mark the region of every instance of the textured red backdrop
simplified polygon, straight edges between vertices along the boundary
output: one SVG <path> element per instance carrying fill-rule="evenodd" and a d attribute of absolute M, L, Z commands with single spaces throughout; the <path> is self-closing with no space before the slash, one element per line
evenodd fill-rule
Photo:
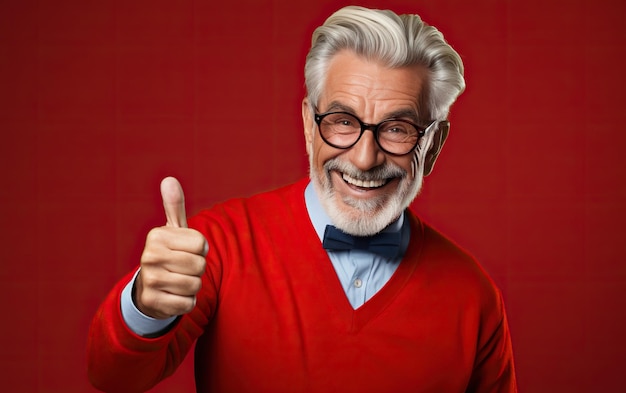
<path fill-rule="evenodd" d="M 178 176 L 186 190 L 190 213 L 228 197 L 247 195 L 298 179 L 307 173 L 299 106 L 303 93 L 302 66 L 312 29 L 344 1 L 309 1 L 275 0 L 183 1 L 5 0 L 0 2 L 0 255 L 0 390 L 27 392 L 90 392 L 85 372 L 85 340 L 91 315 L 114 282 L 137 263 L 147 229 L 164 222 L 157 189 L 160 178 L 170 174 Z M 626 216 L 626 113 L 623 96 L 625 86 L 626 8 L 623 0 L 571 1 L 422 0 L 364 1 L 360 4 L 417 13 L 440 28 L 466 61 L 468 89 L 453 109 L 451 135 L 416 207 L 423 216 L 477 256 L 503 289 L 510 319 L 521 392 L 623 392 L 623 370 L 626 365 L 626 247 L 624 223 Z M 193 391 L 190 356 L 181 369 L 155 392 Z"/>

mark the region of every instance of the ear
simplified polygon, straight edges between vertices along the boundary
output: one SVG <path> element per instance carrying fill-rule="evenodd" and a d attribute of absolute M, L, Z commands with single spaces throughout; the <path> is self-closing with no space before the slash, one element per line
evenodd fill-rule
<path fill-rule="evenodd" d="M 312 145 L 314 137 L 314 130 L 313 123 L 314 125 L 313 115 L 311 112 L 309 103 L 308 98 L 304 98 L 302 102 L 302 115 L 304 130 L 305 140 L 307 153 L 310 155 L 311 153 L 310 149 Z"/>
<path fill-rule="evenodd" d="M 426 155 L 424 165 L 424 176 L 428 176 L 432 171 L 436 160 L 448 136 L 450 127 L 450 123 L 446 120 L 447 121 L 441 121 L 437 126 L 437 130 L 433 138 L 433 142 L 429 150 Z"/>

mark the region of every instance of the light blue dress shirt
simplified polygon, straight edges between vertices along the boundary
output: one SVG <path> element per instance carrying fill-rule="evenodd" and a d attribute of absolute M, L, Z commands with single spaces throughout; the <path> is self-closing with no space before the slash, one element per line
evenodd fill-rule
<path fill-rule="evenodd" d="M 350 303 L 354 309 L 359 308 L 382 288 L 391 277 L 399 265 L 409 244 L 410 234 L 410 227 L 404 213 L 386 228 L 382 232 L 401 232 L 401 241 L 400 248 L 397 258 L 391 259 L 363 250 L 335 251 L 328 251 L 329 258 Z M 162 331 L 175 321 L 176 317 L 163 320 L 155 319 L 145 315 L 138 310 L 132 300 L 132 290 L 137 273 L 122 291 L 121 302 L 121 310 L 124 319 L 129 328 L 139 335 L 150 335 Z M 305 203 L 310 218 L 321 243 L 322 241 L 326 225 L 332 225 L 332 222 L 322 207 L 313 186 L 310 182 L 305 190 Z"/>
<path fill-rule="evenodd" d="M 381 232 L 401 232 L 401 242 L 398 257 L 391 259 L 363 250 L 335 251 L 327 251 L 336 273 L 351 305 L 355 309 L 361 306 L 381 289 L 394 273 L 404 255 L 410 239 L 410 228 L 403 214 Z M 316 232 L 322 243 L 326 225 L 334 225 L 322 207 L 313 186 L 310 182 L 305 191 L 305 199 L 307 210 Z"/>

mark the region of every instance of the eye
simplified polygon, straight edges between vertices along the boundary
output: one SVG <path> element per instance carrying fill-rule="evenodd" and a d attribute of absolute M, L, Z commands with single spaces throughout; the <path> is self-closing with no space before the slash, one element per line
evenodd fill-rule
<path fill-rule="evenodd" d="M 393 127 L 392 127 L 385 129 L 385 132 L 392 133 L 400 133 L 405 134 L 407 133 L 407 129 L 404 127 L 399 126 L 395 126 Z"/>
<path fill-rule="evenodd" d="M 336 129 L 345 131 L 349 130 L 360 129 L 360 125 L 356 119 L 352 115 L 345 113 L 334 113 L 329 115 L 325 119 L 327 125 Z"/>
<path fill-rule="evenodd" d="M 381 128 L 381 132 L 391 134 L 402 134 L 407 135 L 411 133 L 411 129 L 414 129 L 410 124 L 402 122 L 396 121 L 391 121 L 384 124 Z"/>
<path fill-rule="evenodd" d="M 335 119 L 334 118 L 333 123 L 336 125 L 344 127 L 353 127 L 355 122 L 354 121 L 354 120 L 348 117 L 339 117 Z"/>
<path fill-rule="evenodd" d="M 381 138 L 390 142 L 397 143 L 413 143 L 417 137 L 418 131 L 411 123 L 399 120 L 390 120 L 382 124 L 379 131 L 380 137 Z"/>

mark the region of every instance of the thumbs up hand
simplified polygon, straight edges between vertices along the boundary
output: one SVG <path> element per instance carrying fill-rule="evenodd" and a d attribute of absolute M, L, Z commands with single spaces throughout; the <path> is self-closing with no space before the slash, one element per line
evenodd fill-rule
<path fill-rule="evenodd" d="M 169 177 L 163 180 L 161 184 L 161 192 L 167 222 L 165 226 L 152 229 L 148 234 L 141 260 L 141 268 L 135 283 L 135 303 L 138 309 L 144 314 L 157 319 L 163 319 L 190 312 L 196 304 L 196 295 L 201 287 L 201 276 L 205 272 L 206 262 L 205 257 L 208 250 L 207 241 L 201 233 L 187 227 L 183 190 L 177 179 Z"/>

